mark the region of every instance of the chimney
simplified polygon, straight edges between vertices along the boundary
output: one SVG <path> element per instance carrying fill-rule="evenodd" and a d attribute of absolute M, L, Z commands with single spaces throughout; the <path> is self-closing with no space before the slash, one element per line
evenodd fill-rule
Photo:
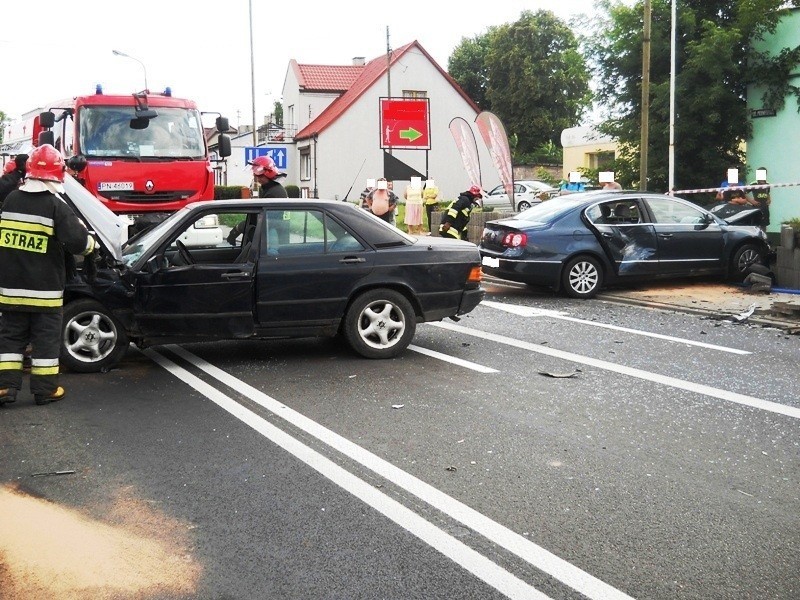
<path fill-rule="evenodd" d="M 353 66 L 365 66 L 365 57 L 361 56 L 363 57 L 353 57 L 352 62 Z"/>

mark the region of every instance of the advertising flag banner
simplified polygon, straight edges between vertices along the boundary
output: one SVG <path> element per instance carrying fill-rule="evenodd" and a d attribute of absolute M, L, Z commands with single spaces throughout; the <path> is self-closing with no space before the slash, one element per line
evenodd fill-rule
<path fill-rule="evenodd" d="M 463 164 L 469 179 L 470 185 L 476 185 L 482 188 L 480 167 L 477 144 L 474 134 L 470 125 L 466 120 L 460 117 L 456 117 L 451 120 L 449 127 L 461 156 Z"/>
<path fill-rule="evenodd" d="M 491 112 L 483 111 L 477 115 L 475 121 L 479 131 L 486 145 L 507 194 L 509 198 L 513 198 L 513 173 L 510 149 L 505 129 L 498 117 Z"/>

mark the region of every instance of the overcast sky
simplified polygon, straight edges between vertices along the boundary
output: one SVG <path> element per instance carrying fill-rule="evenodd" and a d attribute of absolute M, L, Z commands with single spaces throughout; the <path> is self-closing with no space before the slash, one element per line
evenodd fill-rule
<path fill-rule="evenodd" d="M 248 0 L 199 1 L 193 0 L 136 0 L 129 2 L 102 0 L 38 0 L 34 2 L 10 1 L 3 2 L 0 47 L 4 65 L 0 97 L 0 109 L 12 118 L 54 100 L 93 92 L 99 82 L 107 93 L 130 93 L 144 89 L 145 70 L 149 89 L 157 92 L 170 85 L 174 95 L 195 100 L 201 110 L 223 112 L 234 126 L 251 123 L 253 95 L 258 123 L 280 97 L 290 58 L 306 64 L 351 64 L 352 57 L 363 56 L 369 60 L 387 52 L 386 27 L 392 49 L 417 40 L 445 70 L 448 58 L 461 39 L 483 34 L 489 26 L 516 21 L 523 10 L 549 9 L 568 22 L 572 17 L 593 11 L 593 0 L 491 0 L 468 8 L 464 3 L 445 0 L 358 1 L 354 0 L 298 0 L 280 3 L 273 0 L 252 0 L 253 43 L 255 95 L 251 90 L 251 61 Z M 113 55 L 112 48 L 127 54 L 144 63 Z"/>

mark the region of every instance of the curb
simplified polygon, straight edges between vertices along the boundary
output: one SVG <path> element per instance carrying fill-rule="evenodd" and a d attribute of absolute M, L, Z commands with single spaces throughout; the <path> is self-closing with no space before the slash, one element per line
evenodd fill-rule
<path fill-rule="evenodd" d="M 730 310 L 722 309 L 715 311 L 697 307 L 647 300 L 642 300 L 612 293 L 600 293 L 595 297 L 599 300 L 612 303 L 625 304 L 650 308 L 701 315 L 718 320 L 730 320 L 726 317 L 733 317 L 740 314 L 739 310 Z M 752 324 L 777 328 L 794 335 L 800 334 L 800 321 L 783 319 L 774 316 L 755 313 L 745 320 L 737 323 Z"/>

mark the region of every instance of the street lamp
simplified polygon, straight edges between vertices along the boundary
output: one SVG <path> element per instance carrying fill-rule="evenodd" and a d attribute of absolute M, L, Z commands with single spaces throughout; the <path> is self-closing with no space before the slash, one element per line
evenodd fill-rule
<path fill-rule="evenodd" d="M 112 50 L 112 53 L 117 56 L 125 57 L 133 60 L 137 62 L 142 66 L 144 73 L 145 91 L 149 93 L 149 89 L 147 83 L 147 77 L 146 70 L 145 66 L 143 62 L 129 55 L 117 50 Z"/>

